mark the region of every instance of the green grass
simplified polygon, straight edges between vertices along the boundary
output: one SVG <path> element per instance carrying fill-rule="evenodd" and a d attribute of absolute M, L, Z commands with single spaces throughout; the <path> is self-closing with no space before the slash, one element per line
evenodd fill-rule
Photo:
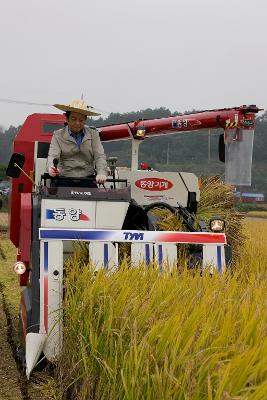
<path fill-rule="evenodd" d="M 0 203 L 1 207 L 0 209 L 0 213 L 3 212 L 7 212 L 8 210 L 8 206 L 9 196 L 7 195 L 0 195 Z"/>
<path fill-rule="evenodd" d="M 266 204 L 262 203 L 235 203 L 234 205 L 235 209 L 236 209 L 241 212 L 259 211 L 267 211 L 267 207 Z"/>
<path fill-rule="evenodd" d="M 247 213 L 247 216 L 251 217 L 260 218 L 267 218 L 267 211 L 251 211 Z"/>
<path fill-rule="evenodd" d="M 144 267 L 133 269 L 124 265 L 113 274 L 101 272 L 95 276 L 91 268 L 78 262 L 78 257 L 69 263 L 67 271 L 65 306 L 65 349 L 60 367 L 62 396 L 83 399 L 204 399 L 240 399 L 263 400 L 267 390 L 267 338 L 266 334 L 267 318 L 266 298 L 267 288 L 267 249 L 266 245 L 267 225 L 265 221 L 248 221 L 246 225 L 248 240 L 234 275 L 215 275 L 211 278 L 207 273 L 202 276 L 184 271 L 180 273 L 160 273 L 156 268 L 148 270 Z"/>
<path fill-rule="evenodd" d="M 8 214 L 4 212 L 0 212 L 0 231 L 7 231 L 8 227 Z"/>
<path fill-rule="evenodd" d="M 16 250 L 10 241 L 4 238 L 1 238 L 1 247 L 2 251 L 5 256 L 5 259 L 1 258 L 0 261 L 0 280 L 2 284 L 3 284 L 5 288 L 4 292 L 6 300 L 9 306 L 11 312 L 14 317 L 18 315 L 18 311 L 20 299 L 19 280 L 18 275 L 15 274 L 13 270 L 13 266 L 16 260 Z"/>

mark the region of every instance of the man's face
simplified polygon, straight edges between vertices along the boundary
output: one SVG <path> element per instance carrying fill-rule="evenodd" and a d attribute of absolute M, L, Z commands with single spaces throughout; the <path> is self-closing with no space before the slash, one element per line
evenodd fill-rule
<path fill-rule="evenodd" d="M 71 112 L 68 120 L 68 124 L 70 129 L 73 133 L 79 133 L 84 127 L 86 119 L 86 116 L 82 114 L 75 112 Z"/>

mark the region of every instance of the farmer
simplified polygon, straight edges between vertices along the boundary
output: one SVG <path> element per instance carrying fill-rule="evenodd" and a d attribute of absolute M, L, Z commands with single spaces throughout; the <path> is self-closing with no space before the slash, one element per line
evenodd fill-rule
<path fill-rule="evenodd" d="M 100 115 L 93 111 L 85 104 L 83 100 L 74 100 L 69 105 L 55 104 L 55 107 L 65 112 L 65 116 L 67 121 L 65 128 L 55 131 L 53 135 L 49 150 L 47 162 L 47 170 L 50 176 L 55 177 L 91 178 L 95 177 L 96 183 L 101 184 L 105 183 L 107 176 L 107 167 L 106 158 L 103 147 L 101 143 L 98 131 L 94 128 L 90 128 L 84 125 L 88 116 L 93 116 Z M 85 180 L 78 181 L 74 180 L 70 182 L 69 180 L 59 179 L 55 186 L 75 186 L 86 187 L 90 186 L 96 187 L 96 184 Z"/>

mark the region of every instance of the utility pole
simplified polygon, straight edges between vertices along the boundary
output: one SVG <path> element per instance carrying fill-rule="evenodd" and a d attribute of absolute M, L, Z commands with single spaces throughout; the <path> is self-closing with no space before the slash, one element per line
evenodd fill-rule
<path fill-rule="evenodd" d="M 210 163 L 211 156 L 210 152 L 211 154 L 211 131 L 209 128 L 208 133 L 208 163 Z"/>
<path fill-rule="evenodd" d="M 166 165 L 170 164 L 169 163 L 169 141 L 167 147 L 166 161 Z"/>

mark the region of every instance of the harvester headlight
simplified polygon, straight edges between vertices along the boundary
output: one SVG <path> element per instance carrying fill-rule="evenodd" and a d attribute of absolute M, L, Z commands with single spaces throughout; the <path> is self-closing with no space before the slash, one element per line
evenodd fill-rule
<path fill-rule="evenodd" d="M 223 232 L 225 228 L 225 221 L 223 219 L 219 218 L 214 218 L 210 220 L 210 230 L 213 232 Z"/>
<path fill-rule="evenodd" d="M 23 275 L 21 274 L 25 273 L 26 269 L 26 265 L 21 261 L 19 261 L 15 263 L 14 266 L 14 272 L 18 274 L 19 275 Z"/>
<path fill-rule="evenodd" d="M 137 128 L 135 133 L 134 136 L 137 139 L 143 139 L 145 137 L 146 131 L 144 126 L 141 126 Z"/>

